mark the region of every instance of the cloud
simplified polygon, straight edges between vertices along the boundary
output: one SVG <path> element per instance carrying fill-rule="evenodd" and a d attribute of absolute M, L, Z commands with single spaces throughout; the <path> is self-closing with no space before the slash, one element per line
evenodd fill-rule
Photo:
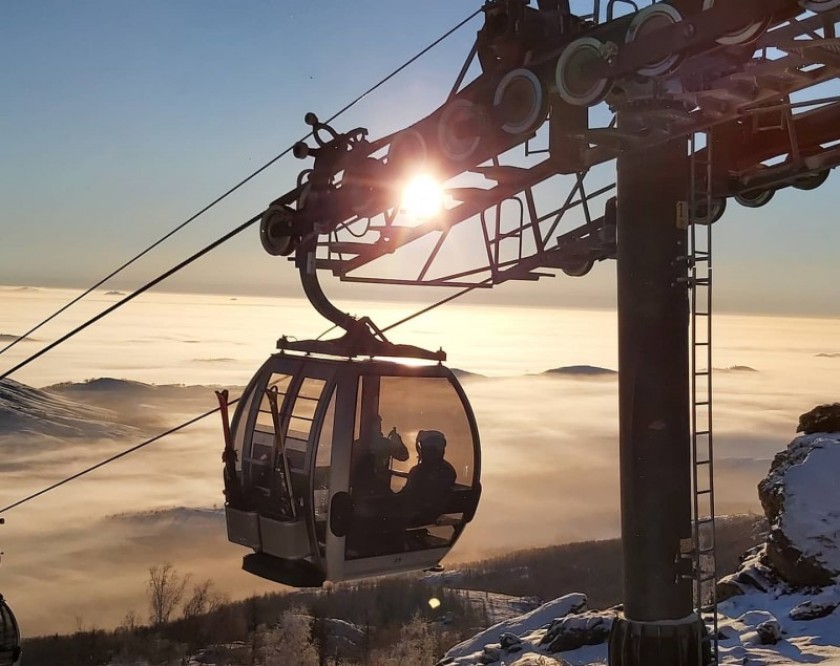
<path fill-rule="evenodd" d="M 4 343 L 9 342 L 35 342 L 39 340 L 37 338 L 29 337 L 23 337 L 22 340 L 20 335 L 12 334 L 0 333 L 0 342 Z"/>
<path fill-rule="evenodd" d="M 576 365 L 574 366 L 567 366 L 546 370 L 543 374 L 555 375 L 580 378 L 603 377 L 613 377 L 618 374 L 615 370 L 589 365 Z"/>

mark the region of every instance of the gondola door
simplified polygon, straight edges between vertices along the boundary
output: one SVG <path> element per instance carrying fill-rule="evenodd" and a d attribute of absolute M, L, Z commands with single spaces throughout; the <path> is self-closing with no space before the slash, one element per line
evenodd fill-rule
<path fill-rule="evenodd" d="M 377 511 L 382 507 L 382 502 L 371 507 L 359 494 L 360 444 L 381 436 L 381 421 L 379 415 L 379 401 L 381 378 L 377 373 L 367 374 L 362 370 L 382 365 L 374 361 L 369 363 L 360 362 L 344 366 L 339 372 L 340 379 L 337 384 L 339 410 L 335 414 L 335 436 L 332 449 L 330 523 L 327 545 L 327 579 L 336 581 L 391 572 L 394 568 L 391 558 L 385 563 L 377 561 L 363 572 L 350 560 L 358 559 L 354 553 L 370 559 L 365 552 L 365 544 L 375 548 L 374 537 L 368 534 L 363 526 L 382 520 L 382 516 L 370 514 L 370 510 Z"/>
<path fill-rule="evenodd" d="M 327 535 L 328 580 L 342 580 L 421 569 L 436 565 L 449 550 L 474 512 L 478 490 L 477 431 L 448 370 L 440 366 L 412 367 L 370 360 L 342 368 L 338 391 L 335 432 L 332 451 L 330 519 Z M 420 498 L 406 486 L 412 471 L 419 480 L 419 439 L 426 428 L 445 435 L 447 442 L 440 469 L 448 469 L 451 479 L 437 492 L 425 492 Z M 418 511 L 413 499 L 432 500 L 440 498 L 439 505 L 431 513 Z"/>

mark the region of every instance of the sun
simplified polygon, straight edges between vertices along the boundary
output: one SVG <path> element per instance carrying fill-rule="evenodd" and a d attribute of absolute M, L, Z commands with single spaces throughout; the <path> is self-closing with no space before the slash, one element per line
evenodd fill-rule
<path fill-rule="evenodd" d="M 429 174 L 419 174 L 409 180 L 403 189 L 401 210 L 417 220 L 425 220 L 433 217 L 440 213 L 443 208 L 443 189 L 440 183 Z"/>

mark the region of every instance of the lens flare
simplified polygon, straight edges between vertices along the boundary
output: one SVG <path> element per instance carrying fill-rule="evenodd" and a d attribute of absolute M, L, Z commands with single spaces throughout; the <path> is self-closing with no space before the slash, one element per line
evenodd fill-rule
<path fill-rule="evenodd" d="M 408 181 L 403 191 L 401 210 L 416 219 L 423 220 L 433 217 L 443 209 L 443 190 L 440 184 L 431 176 L 427 174 L 420 174 Z"/>
<path fill-rule="evenodd" d="M 436 609 L 440 607 L 442 602 L 438 599 L 433 597 L 433 598 L 429 599 L 428 604 L 432 609 Z"/>

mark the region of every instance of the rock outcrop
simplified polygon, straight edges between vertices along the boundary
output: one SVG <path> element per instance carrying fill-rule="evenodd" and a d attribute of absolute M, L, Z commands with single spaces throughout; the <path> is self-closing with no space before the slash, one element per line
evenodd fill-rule
<path fill-rule="evenodd" d="M 802 432 L 806 434 L 823 433 L 836 433 L 840 432 L 840 403 L 832 403 L 818 406 L 806 413 L 800 416 L 797 432 Z"/>
<path fill-rule="evenodd" d="M 605 646 L 613 622 L 618 614 L 618 610 L 588 611 L 586 595 L 575 593 L 548 603 L 524 615 L 497 624 L 452 648 L 437 666 L 463 666 L 479 664 L 495 665 L 506 664 L 520 666 L 566 664 L 560 654 L 592 646 Z"/>
<path fill-rule="evenodd" d="M 775 456 L 768 474 L 758 485 L 759 497 L 770 527 L 765 543 L 746 553 L 742 558 L 737 572 L 720 580 L 718 584 L 718 599 L 722 600 L 752 592 L 790 592 L 797 589 L 824 588 L 840 582 L 840 485 L 836 482 L 840 474 L 840 403 L 819 406 L 800 417 L 798 431 L 807 433 L 794 439 L 785 450 Z M 801 609 L 803 614 L 824 612 L 820 609 Z"/>
<path fill-rule="evenodd" d="M 550 653 L 564 652 L 578 649 L 584 646 L 598 645 L 607 641 L 615 617 L 601 612 L 586 612 L 581 614 L 572 615 L 557 619 L 552 622 L 541 642 Z"/>
<path fill-rule="evenodd" d="M 769 475 L 759 483 L 759 497 L 770 525 L 765 558 L 765 563 L 784 580 L 795 587 L 831 585 L 840 574 L 840 485 L 836 482 L 840 471 L 840 433 L 815 433 L 798 437 L 774 459 Z"/>

